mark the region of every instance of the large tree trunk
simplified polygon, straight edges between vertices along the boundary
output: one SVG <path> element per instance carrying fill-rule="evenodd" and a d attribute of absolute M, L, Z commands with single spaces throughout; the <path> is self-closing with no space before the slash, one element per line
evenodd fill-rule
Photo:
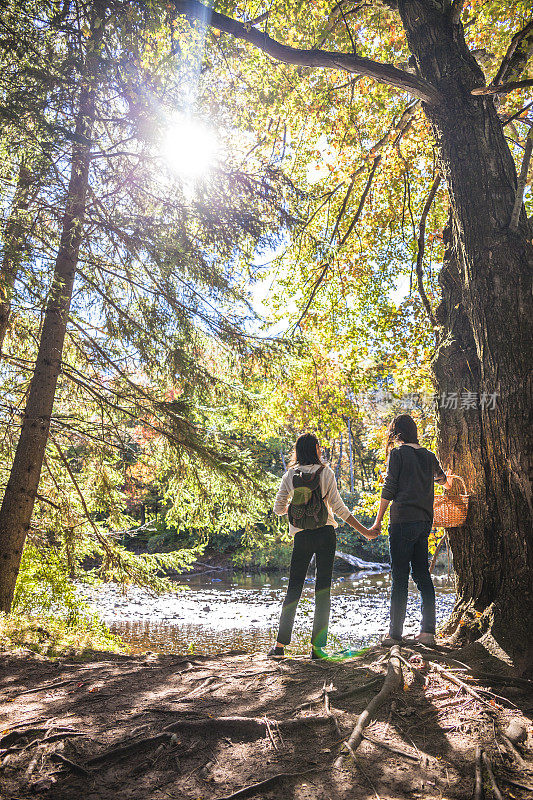
<path fill-rule="evenodd" d="M 0 266 L 0 360 L 2 356 L 3 344 L 8 327 L 11 308 L 11 300 L 14 285 L 22 259 L 24 250 L 26 221 L 25 214 L 29 206 L 32 190 L 32 176 L 22 158 L 19 168 L 18 179 L 8 220 L 5 229 L 2 260 Z"/>
<path fill-rule="evenodd" d="M 62 233 L 44 319 L 35 367 L 30 386 L 19 439 L 0 511 L 0 611 L 10 611 L 24 544 L 29 527 L 44 457 L 58 378 L 61 369 L 62 353 L 83 230 L 90 161 L 91 139 L 95 116 L 96 89 L 99 70 L 99 45 L 103 34 L 102 5 L 96 2 L 91 10 L 91 36 L 87 43 L 86 68 L 79 99 L 69 185 L 62 225 Z"/>
<path fill-rule="evenodd" d="M 439 147 L 441 167 L 449 191 L 450 217 L 447 252 L 441 279 L 443 294 L 437 318 L 442 327 L 439 350 L 435 362 L 435 373 L 440 393 L 458 392 L 458 407 L 440 408 L 440 458 L 457 472 L 465 475 L 472 493 L 472 504 L 465 528 L 449 531 L 460 588 L 453 622 L 472 637 L 489 630 L 495 644 L 526 668 L 532 668 L 533 600 L 532 496 L 530 471 L 531 441 L 533 311 L 531 297 L 531 277 L 533 270 L 531 233 L 523 208 L 516 233 L 508 229 L 517 187 L 516 170 L 491 98 L 472 97 L 471 89 L 484 84 L 484 77 L 465 43 L 462 26 L 456 25 L 427 0 L 400 0 L 399 8 L 410 47 L 421 75 L 443 93 L 443 104 L 424 107 Z M 464 408 L 467 391 L 476 393 L 475 408 Z"/>

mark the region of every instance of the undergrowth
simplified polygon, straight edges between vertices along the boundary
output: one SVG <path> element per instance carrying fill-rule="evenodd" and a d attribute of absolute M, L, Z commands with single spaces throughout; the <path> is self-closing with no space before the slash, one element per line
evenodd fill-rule
<path fill-rule="evenodd" d="M 50 658 L 67 657 L 77 660 L 94 659 L 98 653 L 127 653 L 127 646 L 117 637 L 113 635 L 101 621 L 94 617 L 79 615 L 73 622 L 64 617 L 43 615 L 36 616 L 15 612 L 8 614 L 0 614 L 0 651 L 12 651 L 22 648 L 28 649 Z"/>

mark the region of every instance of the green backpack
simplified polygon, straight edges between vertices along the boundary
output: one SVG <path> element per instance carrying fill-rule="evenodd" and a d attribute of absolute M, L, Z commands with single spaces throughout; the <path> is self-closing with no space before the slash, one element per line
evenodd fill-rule
<path fill-rule="evenodd" d="M 328 517 L 328 509 L 322 496 L 320 481 L 324 467 L 320 466 L 316 472 L 311 474 L 300 471 L 295 471 L 293 477 L 293 488 L 294 492 L 292 500 L 288 508 L 288 517 L 291 524 L 296 527 L 306 530 L 319 528 L 326 525 Z"/>

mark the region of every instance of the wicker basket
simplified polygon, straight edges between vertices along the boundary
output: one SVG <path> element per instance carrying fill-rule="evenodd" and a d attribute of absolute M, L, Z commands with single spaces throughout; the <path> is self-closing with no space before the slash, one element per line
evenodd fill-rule
<path fill-rule="evenodd" d="M 451 490 L 446 491 L 441 495 L 434 496 L 434 518 L 433 523 L 434 527 L 448 528 L 459 527 L 464 524 L 467 516 L 469 497 L 464 480 L 459 476 L 451 474 L 450 478 L 460 481 L 462 488 L 462 493 L 455 494 Z"/>

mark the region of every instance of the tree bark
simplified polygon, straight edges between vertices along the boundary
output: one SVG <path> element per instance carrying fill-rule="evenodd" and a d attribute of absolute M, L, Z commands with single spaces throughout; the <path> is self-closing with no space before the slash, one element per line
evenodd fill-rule
<path fill-rule="evenodd" d="M 343 433 L 341 430 L 340 438 L 339 451 L 339 455 L 337 465 L 335 471 L 335 476 L 337 484 L 339 486 L 339 481 L 341 465 L 342 461 L 343 449 Z"/>
<path fill-rule="evenodd" d="M 350 488 L 350 492 L 353 493 L 354 489 L 354 481 L 353 458 L 352 438 L 351 423 L 351 419 L 347 419 L 348 435 L 349 464 Z"/>
<path fill-rule="evenodd" d="M 12 298 L 13 288 L 23 256 L 26 221 L 24 217 L 29 206 L 32 192 L 32 176 L 22 157 L 20 164 L 17 183 L 8 220 L 5 228 L 3 256 L 0 267 L 0 361 L 2 356 L 3 343 L 8 329 Z"/>
<path fill-rule="evenodd" d="M 425 0 L 399 0 L 399 11 L 420 75 L 439 89 L 446 102 L 424 107 L 439 149 L 442 173 L 449 189 L 450 211 L 445 262 L 441 273 L 442 301 L 436 316 L 442 328 L 434 368 L 440 394 L 458 393 L 457 408 L 444 404 L 439 410 L 439 448 L 444 464 L 465 477 L 473 496 L 466 525 L 449 533 L 460 588 L 453 623 L 473 638 L 489 629 L 495 644 L 526 669 L 533 669 L 533 597 L 532 496 L 530 474 L 531 439 L 533 311 L 531 297 L 533 254 L 529 224 L 522 208 L 516 233 L 508 228 L 517 188 L 516 169 L 492 100 L 471 96 L 471 89 L 485 82 L 482 73 L 465 43 L 463 28 Z M 474 393 L 475 407 L 462 407 L 466 392 Z"/>
<path fill-rule="evenodd" d="M 92 6 L 90 25 L 91 35 L 86 44 L 87 50 L 84 75 L 79 97 L 69 184 L 62 224 L 62 233 L 44 318 L 37 357 L 14 459 L 0 510 L 0 611 L 10 611 L 25 540 L 28 532 L 43 463 L 58 378 L 61 369 L 62 353 L 80 246 L 82 240 L 91 152 L 91 139 L 95 116 L 96 92 L 100 68 L 99 47 L 103 33 L 103 5 L 98 2 Z"/>

